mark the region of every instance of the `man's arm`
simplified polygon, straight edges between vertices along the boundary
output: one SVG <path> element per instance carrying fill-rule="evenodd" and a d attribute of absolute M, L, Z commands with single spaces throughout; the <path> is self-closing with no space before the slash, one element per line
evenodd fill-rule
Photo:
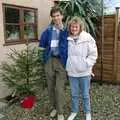
<path fill-rule="evenodd" d="M 46 29 L 44 32 L 43 30 L 43 34 L 42 32 L 40 39 L 39 40 L 39 47 L 42 48 L 46 48 L 47 40 L 48 35 L 48 31 Z"/>

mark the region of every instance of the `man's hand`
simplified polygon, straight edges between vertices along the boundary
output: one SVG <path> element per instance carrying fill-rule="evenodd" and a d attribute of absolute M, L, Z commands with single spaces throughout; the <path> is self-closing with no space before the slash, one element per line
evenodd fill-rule
<path fill-rule="evenodd" d="M 43 62 L 44 62 L 44 50 L 45 49 L 41 48 L 39 50 L 40 61 Z"/>

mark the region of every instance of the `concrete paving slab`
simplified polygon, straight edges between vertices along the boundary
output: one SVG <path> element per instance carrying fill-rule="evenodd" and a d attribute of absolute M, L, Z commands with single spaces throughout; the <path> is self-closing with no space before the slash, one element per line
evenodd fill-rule
<path fill-rule="evenodd" d="M 0 108 L 2 108 L 6 106 L 7 104 L 8 103 L 0 102 Z"/>
<path fill-rule="evenodd" d="M 4 83 L 1 79 L 0 81 L 0 99 L 5 97 L 10 94 L 10 89 L 8 87 L 5 83 L 5 81 Z"/>

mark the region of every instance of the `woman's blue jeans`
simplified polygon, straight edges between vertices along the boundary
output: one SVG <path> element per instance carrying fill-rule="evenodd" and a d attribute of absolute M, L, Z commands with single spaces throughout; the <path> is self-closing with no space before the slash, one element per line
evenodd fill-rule
<path fill-rule="evenodd" d="M 79 110 L 79 102 L 80 92 L 81 90 L 82 97 L 83 111 L 85 113 L 89 113 L 90 111 L 90 92 L 89 94 L 90 86 L 90 82 L 91 76 L 77 77 L 73 77 L 69 76 L 70 85 L 71 89 L 71 99 L 72 105 L 71 103 L 72 107 L 71 105 L 72 109 L 72 112 L 78 112 Z"/>

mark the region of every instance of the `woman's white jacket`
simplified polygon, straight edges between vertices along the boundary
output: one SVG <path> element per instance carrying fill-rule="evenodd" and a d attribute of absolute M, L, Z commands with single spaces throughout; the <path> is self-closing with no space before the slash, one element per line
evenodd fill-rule
<path fill-rule="evenodd" d="M 67 38 L 68 42 L 68 57 L 67 61 L 66 68 L 67 71 L 69 76 L 77 77 L 81 77 L 89 75 L 91 75 L 92 71 L 92 69 L 93 65 L 97 62 L 96 61 L 98 55 L 97 54 L 97 50 L 96 43 L 93 37 L 88 33 L 84 31 L 82 31 L 78 37 L 78 39 L 76 43 L 71 36 Z"/>

